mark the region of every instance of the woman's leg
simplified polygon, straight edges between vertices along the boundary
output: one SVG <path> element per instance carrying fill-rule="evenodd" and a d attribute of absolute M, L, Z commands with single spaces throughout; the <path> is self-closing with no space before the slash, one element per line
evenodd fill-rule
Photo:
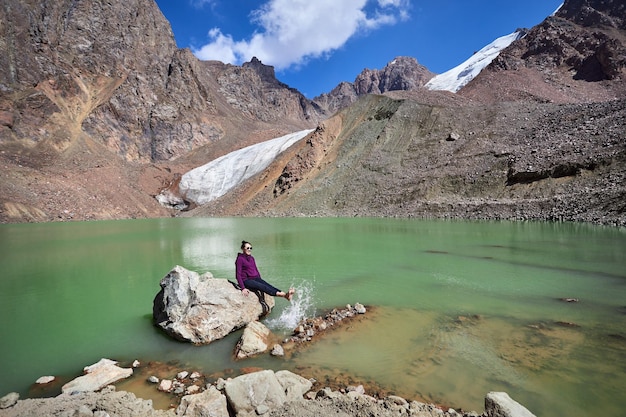
<path fill-rule="evenodd" d="M 245 286 L 250 289 L 255 290 L 259 290 L 271 296 L 276 296 L 278 292 L 284 294 L 283 292 L 270 284 L 266 282 L 261 278 L 254 278 L 252 279 L 247 279 L 245 282 Z M 279 294 L 279 296 L 285 296 L 280 294 Z"/>

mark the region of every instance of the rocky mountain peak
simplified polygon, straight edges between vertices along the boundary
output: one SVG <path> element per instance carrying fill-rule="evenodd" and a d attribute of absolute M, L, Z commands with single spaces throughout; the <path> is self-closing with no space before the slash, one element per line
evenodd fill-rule
<path fill-rule="evenodd" d="M 611 27 L 624 30 L 626 27 L 626 3 L 622 0 L 567 0 L 555 15 L 559 17 L 573 22 L 584 27 Z"/>
<path fill-rule="evenodd" d="M 242 66 L 244 68 L 248 68 L 254 70 L 264 82 L 267 82 L 275 84 L 279 83 L 275 76 L 275 71 L 273 66 L 266 65 L 261 62 L 257 57 L 253 57 L 250 62 L 243 63 Z"/>
<path fill-rule="evenodd" d="M 391 91 L 412 91 L 424 86 L 428 80 L 435 75 L 426 68 L 418 63 L 416 59 L 412 57 L 397 57 L 386 65 L 382 70 L 376 70 L 364 69 L 356 78 L 354 82 L 355 89 L 358 96 L 366 94 L 379 94 Z"/>
<path fill-rule="evenodd" d="M 354 83 L 342 82 L 329 93 L 318 96 L 313 101 L 328 112 L 332 113 L 354 102 L 360 97 L 367 94 L 381 94 L 392 91 L 415 91 L 423 87 L 435 74 L 431 72 L 414 58 L 401 56 L 390 61 L 382 70 L 365 68 L 355 79 Z"/>
<path fill-rule="evenodd" d="M 620 98 L 626 96 L 626 30 L 624 24 L 626 13 L 626 6 L 623 0 L 567 0 L 557 12 L 530 30 L 525 37 L 513 43 L 499 54 L 486 69 L 460 92 L 463 96 L 475 99 L 491 101 L 507 101 L 521 98 L 563 103 L 601 101 Z"/>

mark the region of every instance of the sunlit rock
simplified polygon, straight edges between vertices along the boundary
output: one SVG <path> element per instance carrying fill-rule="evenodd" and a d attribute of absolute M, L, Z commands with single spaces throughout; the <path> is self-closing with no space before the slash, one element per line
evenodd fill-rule
<path fill-rule="evenodd" d="M 19 394 L 15 392 L 12 392 L 0 398 L 0 409 L 3 409 L 11 407 L 17 403 L 19 399 Z"/>
<path fill-rule="evenodd" d="M 133 374 L 133 370 L 129 368 L 122 368 L 117 366 L 117 362 L 107 359 L 102 359 L 97 363 L 84 368 L 86 374 L 75 379 L 62 386 L 62 392 L 67 393 L 86 392 L 97 391 L 108 385 L 112 384 L 122 379 L 127 378 Z"/>
<path fill-rule="evenodd" d="M 179 340 L 186 341 L 196 344 L 207 344 L 224 337 L 230 333 L 243 327 L 262 316 L 264 311 L 258 297 L 253 294 L 246 296 L 227 280 L 214 278 L 210 273 L 200 274 L 186 269 L 180 266 L 175 266 L 160 282 L 161 290 L 155 297 L 153 307 L 153 319 L 155 324 L 171 336 Z M 273 297 L 264 294 L 264 300 L 271 311 L 275 304 Z"/>
<path fill-rule="evenodd" d="M 278 408 L 288 401 L 302 400 L 304 394 L 313 386 L 310 381 L 289 371 L 279 371 L 275 373 L 270 370 L 266 370 L 240 376 L 225 382 L 225 392 L 229 403 L 237 415 L 250 415 L 255 413 L 259 415 Z"/>
<path fill-rule="evenodd" d="M 43 376 L 39 378 L 36 381 L 37 384 L 47 384 L 55 380 L 55 377 L 53 376 Z"/>
<path fill-rule="evenodd" d="M 489 392 L 485 398 L 485 412 L 488 417 L 536 417 L 530 411 L 520 404 L 515 401 L 505 392 Z"/>
<path fill-rule="evenodd" d="M 241 359 L 256 355 L 267 351 L 269 347 L 269 341 L 268 341 L 271 331 L 264 325 L 258 321 L 253 321 L 247 325 L 236 347 L 235 355 L 237 359 Z"/>
<path fill-rule="evenodd" d="M 176 415 L 193 416 L 204 416 L 227 417 L 229 416 L 226 397 L 214 387 L 210 386 L 207 390 L 199 394 L 189 395 L 184 396 L 181 400 L 181 402 L 176 411 Z"/>

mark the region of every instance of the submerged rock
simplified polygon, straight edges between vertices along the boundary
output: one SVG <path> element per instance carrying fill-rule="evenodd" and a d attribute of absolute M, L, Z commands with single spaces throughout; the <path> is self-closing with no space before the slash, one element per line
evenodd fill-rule
<path fill-rule="evenodd" d="M 275 304 L 273 297 L 264 294 L 244 296 L 229 280 L 215 278 L 208 272 L 201 275 L 196 272 L 188 270 L 181 266 L 176 266 L 160 282 L 161 289 L 154 299 L 153 308 L 153 319 L 155 324 L 171 336 L 179 340 L 186 341 L 196 344 L 207 344 L 224 337 L 230 333 L 243 327 L 265 314 L 269 313 Z M 259 303 L 261 296 L 268 309 Z"/>

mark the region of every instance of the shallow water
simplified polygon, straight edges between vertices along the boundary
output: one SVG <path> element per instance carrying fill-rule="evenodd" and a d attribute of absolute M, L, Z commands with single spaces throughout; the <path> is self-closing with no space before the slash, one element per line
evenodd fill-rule
<path fill-rule="evenodd" d="M 626 281 L 626 230 L 577 224 L 427 221 L 384 219 L 226 219 L 172 219 L 9 225 L 0 225 L 1 293 L 0 396 L 13 390 L 28 396 L 31 385 L 41 375 L 55 375 L 67 380 L 80 373 L 83 367 L 106 357 L 126 362 L 156 360 L 210 373 L 256 366 L 292 370 L 312 367 L 327 375 L 347 374 L 376 382 L 399 395 L 482 412 L 484 395 L 490 391 L 505 391 L 537 415 L 620 415 L 626 406 Z M 283 360 L 267 356 L 234 363 L 230 357 L 239 332 L 203 348 L 169 340 L 151 324 L 152 301 L 159 289 L 159 280 L 175 265 L 232 279 L 236 254 L 242 239 L 250 240 L 263 277 L 283 289 L 295 284 L 299 291 L 293 305 L 280 298 L 272 314 L 264 320 L 276 333 L 286 334 L 303 314 L 311 315 L 358 302 L 374 307 L 368 318 L 342 331 L 327 335 L 309 349 Z M 579 302 L 566 303 L 559 298 L 578 298 Z"/>

